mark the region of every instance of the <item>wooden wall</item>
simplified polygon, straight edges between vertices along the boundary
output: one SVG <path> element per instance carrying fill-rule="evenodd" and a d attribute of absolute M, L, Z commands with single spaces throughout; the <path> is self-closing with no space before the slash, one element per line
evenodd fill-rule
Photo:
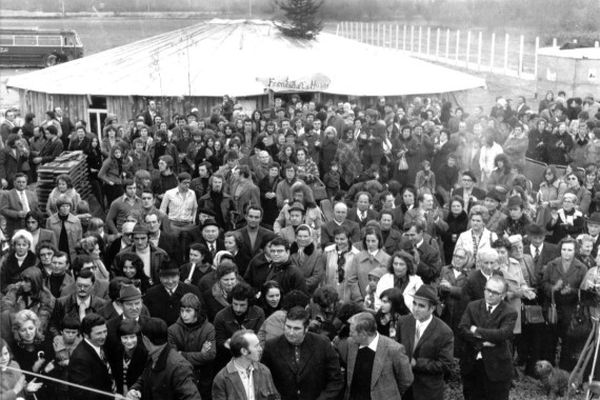
<path fill-rule="evenodd" d="M 21 111 L 22 115 L 28 112 L 33 112 L 36 116 L 36 120 L 39 124 L 46 118 L 44 113 L 57 107 L 62 107 L 64 114 L 74 122 L 79 119 L 87 120 L 88 101 L 86 96 L 78 95 L 60 95 L 29 91 L 20 89 L 19 92 Z"/>

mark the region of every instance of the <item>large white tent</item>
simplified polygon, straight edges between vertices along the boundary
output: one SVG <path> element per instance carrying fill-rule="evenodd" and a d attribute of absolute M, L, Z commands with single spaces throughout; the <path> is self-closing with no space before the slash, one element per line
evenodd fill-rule
<path fill-rule="evenodd" d="M 371 46 L 323 32 L 313 41 L 300 40 L 283 36 L 272 22 L 253 20 L 213 20 L 208 22 L 176 30 L 49 68 L 12 77 L 7 86 L 27 91 L 59 95 L 194 97 L 217 97 L 227 94 L 238 97 L 263 96 L 268 90 L 289 92 L 294 91 L 360 96 L 391 96 L 455 92 L 485 86 L 483 79 L 413 58 L 398 50 Z"/>

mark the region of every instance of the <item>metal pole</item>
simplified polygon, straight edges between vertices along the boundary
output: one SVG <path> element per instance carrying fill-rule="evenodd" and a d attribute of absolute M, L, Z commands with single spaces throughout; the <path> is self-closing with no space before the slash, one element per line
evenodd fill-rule
<path fill-rule="evenodd" d="M 422 52 L 422 27 L 420 24 L 419 28 L 418 37 L 418 53 L 421 54 Z"/>
<path fill-rule="evenodd" d="M 413 52 L 414 48 L 414 27 L 415 26 L 411 25 L 411 32 L 410 41 L 411 39 L 410 47 L 410 51 Z"/>
<path fill-rule="evenodd" d="M 403 27 L 403 49 L 405 52 L 407 48 L 406 44 L 407 32 L 407 27 L 405 24 Z"/>
<path fill-rule="evenodd" d="M 496 36 L 495 33 L 492 33 L 490 51 L 490 72 L 493 72 L 494 65 L 495 51 L 495 40 Z"/>
<path fill-rule="evenodd" d="M 468 70 L 469 66 L 470 51 L 471 41 L 471 31 L 469 30 L 467 35 L 467 39 L 466 56 L 466 67 Z"/>
<path fill-rule="evenodd" d="M 457 30 L 456 33 L 456 44 L 455 59 L 455 63 L 458 64 L 459 57 L 460 43 L 460 30 Z"/>
<path fill-rule="evenodd" d="M 538 53 L 540 41 L 539 37 L 536 37 L 535 41 L 535 45 L 534 64 L 534 79 L 537 79 L 538 69 Z"/>
<path fill-rule="evenodd" d="M 400 25 L 396 24 L 396 49 L 400 48 L 399 47 L 399 26 Z"/>
<path fill-rule="evenodd" d="M 429 55 L 430 53 L 430 46 L 431 32 L 431 28 L 429 27 L 427 27 L 427 37 L 426 54 Z"/>
<path fill-rule="evenodd" d="M 449 56 L 450 38 L 450 29 L 447 29 L 446 36 L 446 52 L 445 57 L 448 61 L 449 60 Z"/>

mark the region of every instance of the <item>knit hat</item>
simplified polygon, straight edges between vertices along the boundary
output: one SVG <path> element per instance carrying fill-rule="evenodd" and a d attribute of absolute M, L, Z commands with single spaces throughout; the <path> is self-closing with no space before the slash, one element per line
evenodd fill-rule
<path fill-rule="evenodd" d="M 12 243 L 14 243 L 17 239 L 22 238 L 23 238 L 29 242 L 29 244 L 30 248 L 33 246 L 33 238 L 31 233 L 26 230 L 22 229 L 20 229 L 15 232 L 12 237 L 11 242 Z M 34 250 L 33 249 L 29 249 L 32 250 Z"/>
<path fill-rule="evenodd" d="M 206 227 L 210 226 L 214 226 L 218 228 L 219 229 L 220 227 L 214 218 L 207 218 L 202 225 L 202 230 Z"/>
<path fill-rule="evenodd" d="M 303 214 L 305 211 L 305 209 L 303 205 L 299 202 L 294 202 L 288 210 L 288 212 L 295 211 L 301 211 Z"/>
<path fill-rule="evenodd" d="M 494 188 L 487 192 L 487 193 L 485 197 L 493 200 L 499 203 L 503 202 L 505 197 L 499 191 Z"/>
<path fill-rule="evenodd" d="M 368 276 L 375 277 L 379 279 L 386 273 L 387 273 L 387 269 L 384 267 L 376 267 L 368 273 Z"/>
<path fill-rule="evenodd" d="M 141 292 L 138 288 L 133 285 L 123 285 L 120 290 L 119 295 L 118 301 L 122 303 L 128 301 L 136 300 L 142 298 L 142 296 Z"/>
<path fill-rule="evenodd" d="M 513 246 L 519 243 L 522 243 L 522 236 L 519 234 L 515 234 L 517 235 L 512 235 L 508 237 L 508 239 L 511 245 Z"/>
<path fill-rule="evenodd" d="M 588 219 L 588 224 L 593 224 L 597 225 L 600 224 L 600 212 L 595 212 L 591 214 Z"/>

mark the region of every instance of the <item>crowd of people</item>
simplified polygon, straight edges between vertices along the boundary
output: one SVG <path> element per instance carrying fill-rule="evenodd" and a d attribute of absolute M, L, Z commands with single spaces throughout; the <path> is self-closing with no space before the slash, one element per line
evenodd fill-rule
<path fill-rule="evenodd" d="M 150 99 L 147 110 L 120 125 L 121 116 L 109 115 L 99 136 L 57 106 L 38 123 L 34 114 L 7 110 L 0 125 L 0 247 L 1 399 L 100 400 L 111 394 L 133 399 L 248 399 L 319 400 L 443 399 L 447 380 L 459 370 L 465 400 L 507 399 L 515 378 L 534 374 L 538 360 L 568 371 L 574 369 L 592 324 L 597 323 L 600 245 L 600 104 L 591 97 L 581 99 L 548 93 L 534 111 L 521 96 L 514 102 L 500 97 L 489 113 L 479 107 L 471 113 L 437 98 L 416 97 L 392 104 L 382 98 L 365 107 L 349 102 L 316 104 L 296 96 L 276 97 L 271 108 L 246 114 L 236 100 L 227 96 L 209 115 L 162 113 L 160 103 Z M 86 153 L 93 198 L 82 198 L 68 175 L 59 176 L 46 204 L 40 204 L 35 189 L 38 166 L 55 160 L 64 150 Z M 543 177 L 531 177 L 527 168 L 528 158 L 547 164 Z"/>

